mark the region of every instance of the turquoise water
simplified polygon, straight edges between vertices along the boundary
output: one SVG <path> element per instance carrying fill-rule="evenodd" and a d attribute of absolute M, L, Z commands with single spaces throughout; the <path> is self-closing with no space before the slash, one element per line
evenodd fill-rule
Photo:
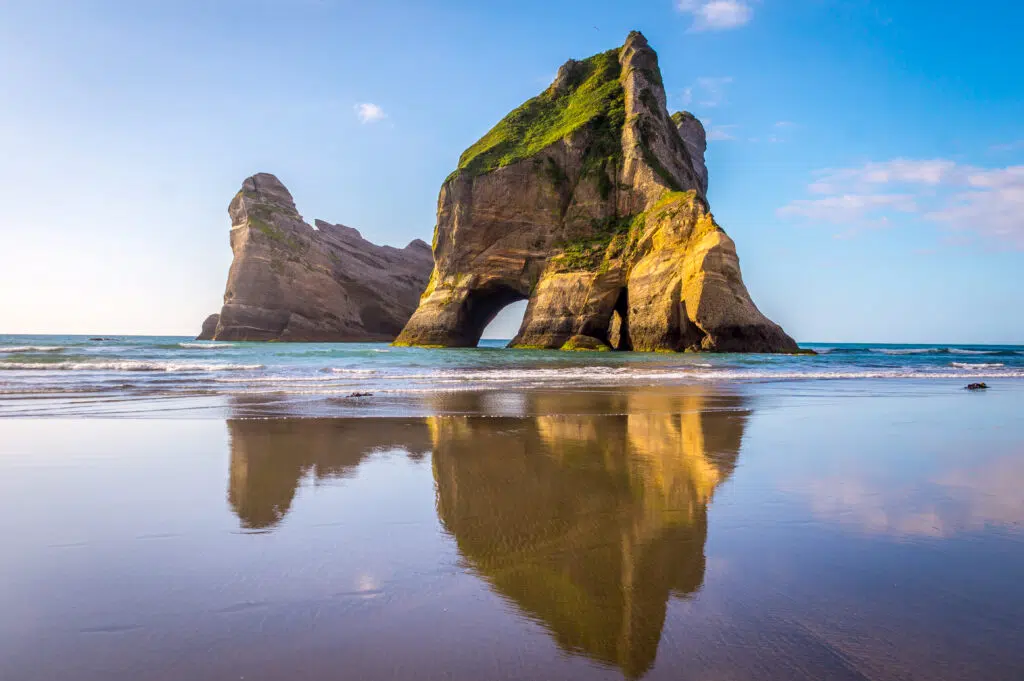
<path fill-rule="evenodd" d="M 245 397 L 271 396 L 277 399 L 311 400 L 341 398 L 365 392 L 381 395 L 454 392 L 470 390 L 707 384 L 823 380 L 920 380 L 992 381 L 1024 379 L 1024 346 L 849 344 L 804 344 L 820 353 L 816 356 L 565 352 L 504 349 L 504 341 L 484 341 L 481 348 L 444 350 L 390 347 L 386 344 L 303 344 L 198 342 L 186 337 L 114 337 L 99 339 L 80 336 L 0 336 L 0 414 L 19 413 L 29 399 L 35 414 L 42 405 L 46 414 L 59 413 L 68 400 Z"/>

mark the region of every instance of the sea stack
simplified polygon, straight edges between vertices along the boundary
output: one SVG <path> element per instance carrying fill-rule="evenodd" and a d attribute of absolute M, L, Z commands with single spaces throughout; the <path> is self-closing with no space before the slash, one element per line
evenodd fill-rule
<path fill-rule="evenodd" d="M 337 341 L 392 341 L 408 320 L 429 277 L 432 262 L 429 246 L 418 238 L 403 249 L 376 245 L 366 240 L 353 228 L 317 220 L 314 227 L 303 221 L 288 190 L 274 175 L 260 173 L 246 179 L 230 204 L 232 261 L 224 297 L 224 303 L 212 337 L 217 340 L 330 342 Z"/>
<path fill-rule="evenodd" d="M 396 344 L 452 347 L 475 346 L 486 326 L 502 307 L 517 300 L 529 300 L 525 317 L 512 345 L 526 348 L 601 347 L 623 350 L 667 351 L 793 352 L 798 344 L 757 309 L 743 283 L 734 243 L 715 221 L 708 204 L 704 129 L 691 113 L 669 115 L 657 57 L 641 33 L 632 32 L 622 47 L 562 66 L 550 87 L 512 112 L 462 154 L 457 168 L 441 186 L 434 240 L 434 269 L 417 309 L 398 338 Z"/>

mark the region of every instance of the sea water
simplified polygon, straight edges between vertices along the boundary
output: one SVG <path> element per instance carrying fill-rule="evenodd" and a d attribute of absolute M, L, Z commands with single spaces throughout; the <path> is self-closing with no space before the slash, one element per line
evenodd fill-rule
<path fill-rule="evenodd" d="M 196 341 L 190 338 L 127 336 L 108 337 L 0 335 L 0 415 L 52 415 L 73 412 L 82 405 L 119 404 L 118 414 L 131 413 L 131 403 L 148 404 L 147 413 L 199 403 L 217 398 L 264 399 L 301 404 L 349 397 L 426 394 L 497 389 L 554 389 L 605 386 L 628 387 L 725 383 L 883 380 L 1014 381 L 1024 378 L 1024 346 L 925 344 L 803 344 L 818 355 L 569 352 L 507 349 L 506 341 L 486 340 L 473 349 L 429 349 L 392 347 L 383 343 L 257 343 Z"/>

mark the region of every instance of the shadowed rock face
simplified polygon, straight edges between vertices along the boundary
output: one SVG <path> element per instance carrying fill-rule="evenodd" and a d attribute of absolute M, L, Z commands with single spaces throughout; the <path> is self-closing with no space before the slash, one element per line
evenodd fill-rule
<path fill-rule="evenodd" d="M 524 321 L 512 345 L 522 347 L 562 348 L 572 338 L 574 348 L 587 343 L 620 349 L 788 352 L 798 349 L 795 342 L 756 308 L 743 283 L 734 244 L 713 219 L 706 198 L 707 176 L 703 161 L 704 130 L 692 115 L 669 116 L 656 55 L 640 33 L 631 33 L 623 47 L 584 60 L 567 62 L 547 90 L 509 115 L 461 156 L 458 169 L 444 182 L 439 195 L 433 273 L 417 309 L 396 342 L 410 345 L 475 346 L 486 326 L 504 306 L 517 300 L 529 300 Z"/>
<path fill-rule="evenodd" d="M 431 262 L 429 245 L 417 239 L 403 249 L 375 245 L 361 237 L 358 230 L 317 220 L 315 229 L 302 220 L 287 189 L 272 175 L 260 173 L 247 179 L 229 206 L 233 260 L 228 277 L 223 306 L 213 337 L 217 340 L 346 341 L 392 341 L 415 309 L 419 294 L 427 283 Z"/>
<path fill-rule="evenodd" d="M 701 191 L 706 194 L 708 186 L 708 174 L 704 157 L 707 147 L 706 132 L 701 122 L 691 112 L 674 112 L 671 118 L 676 125 L 680 136 L 684 143 L 693 165 L 694 170 L 700 182 Z"/>
<path fill-rule="evenodd" d="M 204 320 L 200 334 L 196 338 L 196 340 L 212 340 L 215 336 L 220 317 L 220 314 L 211 314 Z"/>

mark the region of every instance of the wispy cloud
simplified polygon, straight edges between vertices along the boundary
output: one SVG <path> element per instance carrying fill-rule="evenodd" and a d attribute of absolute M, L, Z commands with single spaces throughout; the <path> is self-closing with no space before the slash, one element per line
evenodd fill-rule
<path fill-rule="evenodd" d="M 821 197 L 793 201 L 778 210 L 782 217 L 798 217 L 821 222 L 874 226 L 887 224 L 894 213 L 910 214 L 941 225 L 961 234 L 973 234 L 987 240 L 1024 250 L 1024 166 L 1008 166 L 1000 168 L 981 168 L 944 159 L 896 159 L 888 161 L 868 163 L 858 167 L 823 170 L 808 187 L 808 191 Z"/>
<path fill-rule="evenodd" d="M 354 106 L 357 116 L 361 123 L 365 124 L 379 122 L 387 117 L 381 106 L 371 103 L 360 103 Z"/>
<path fill-rule="evenodd" d="M 709 119 L 704 121 L 706 130 L 706 137 L 708 141 L 729 141 L 736 140 L 736 130 L 739 126 L 734 124 L 722 125 L 714 125 Z"/>
<path fill-rule="evenodd" d="M 989 150 L 996 152 L 1007 152 L 1011 151 L 1024 150 L 1024 140 L 1016 140 L 1008 143 L 992 145 Z"/>
<path fill-rule="evenodd" d="M 681 106 L 685 108 L 691 104 L 693 100 L 693 87 L 688 87 L 683 90 L 681 97 Z"/>
<path fill-rule="evenodd" d="M 918 208 L 913 195 L 909 194 L 843 194 L 818 199 L 793 201 L 777 211 L 783 216 L 799 216 L 814 220 L 835 223 L 846 223 L 866 220 L 870 214 L 882 209 L 889 209 L 907 213 L 916 212 Z M 887 222 L 885 216 L 881 216 L 882 222 Z"/>
<path fill-rule="evenodd" d="M 694 104 L 699 107 L 706 108 L 714 108 L 726 103 L 727 88 L 733 81 L 732 76 L 703 76 L 697 78 L 691 86 L 687 87 L 682 91 L 680 99 L 681 104 L 684 108 Z"/>
<path fill-rule="evenodd" d="M 782 129 L 785 128 L 791 128 L 796 127 L 796 123 L 789 121 L 783 120 L 775 123 L 773 127 Z"/>
<path fill-rule="evenodd" d="M 753 10 L 749 3 L 743 0 L 676 0 L 676 6 L 679 11 L 692 15 L 693 21 L 690 31 L 708 31 L 733 29 L 747 24 L 753 18 Z"/>

